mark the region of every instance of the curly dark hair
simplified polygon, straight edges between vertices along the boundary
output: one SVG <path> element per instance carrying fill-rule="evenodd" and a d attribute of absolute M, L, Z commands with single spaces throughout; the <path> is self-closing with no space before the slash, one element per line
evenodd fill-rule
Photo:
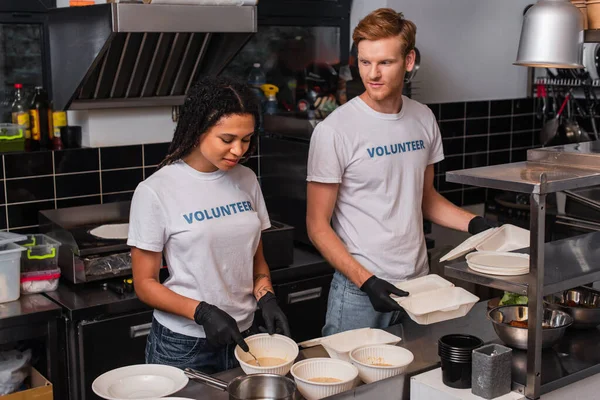
<path fill-rule="evenodd" d="M 181 111 L 178 123 L 166 157 L 159 166 L 159 168 L 173 163 L 189 154 L 198 144 L 201 137 L 224 116 L 249 114 L 253 116 L 255 121 L 255 133 L 251 138 L 250 146 L 243 158 L 242 162 L 247 160 L 256 149 L 258 128 L 260 123 L 260 104 L 256 95 L 247 84 L 226 77 L 203 77 L 195 83 L 188 93 L 184 103 L 181 107 Z"/>

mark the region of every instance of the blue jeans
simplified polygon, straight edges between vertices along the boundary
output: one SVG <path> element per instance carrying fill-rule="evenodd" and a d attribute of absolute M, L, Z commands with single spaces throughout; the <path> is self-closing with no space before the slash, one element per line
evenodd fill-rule
<path fill-rule="evenodd" d="M 210 345 L 205 338 L 200 338 L 192 337 L 174 332 L 162 325 L 153 318 L 151 331 L 148 337 L 145 352 L 145 359 L 147 364 L 159 364 L 168 365 L 183 369 L 189 367 L 205 373 L 212 374 L 237 367 L 239 364 L 234 355 L 235 344 L 228 345 L 221 347 L 215 347 Z M 246 336 L 251 332 L 247 331 L 242 335 Z"/>
<path fill-rule="evenodd" d="M 371 303 L 367 294 L 362 291 L 342 274 L 336 271 L 332 280 L 328 300 L 328 304 L 325 325 L 322 330 L 323 337 L 349 330 L 368 327 L 383 329 L 388 327 L 398 322 L 404 313 L 398 311 L 386 313 L 382 313 L 375 311 Z"/>

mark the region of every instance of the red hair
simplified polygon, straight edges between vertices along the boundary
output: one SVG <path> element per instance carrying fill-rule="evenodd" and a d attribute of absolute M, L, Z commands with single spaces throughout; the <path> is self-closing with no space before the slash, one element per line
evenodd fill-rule
<path fill-rule="evenodd" d="M 403 15 L 390 8 L 381 8 L 372 12 L 361 20 L 354 30 L 352 38 L 356 47 L 358 47 L 359 42 L 363 40 L 377 40 L 392 37 L 399 37 L 402 42 L 402 54 L 404 58 L 409 52 L 415 48 L 416 26 L 412 21 L 405 19 Z"/>

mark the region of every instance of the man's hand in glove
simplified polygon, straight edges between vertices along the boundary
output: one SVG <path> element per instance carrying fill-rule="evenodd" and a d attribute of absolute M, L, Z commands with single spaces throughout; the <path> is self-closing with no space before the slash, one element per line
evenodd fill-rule
<path fill-rule="evenodd" d="M 291 338 L 290 330 L 286 316 L 278 305 L 275 295 L 271 292 L 268 292 L 260 298 L 258 302 L 258 307 L 261 309 L 263 318 L 266 326 L 267 332 L 271 335 L 275 333 L 282 334 Z"/>
<path fill-rule="evenodd" d="M 229 344 L 237 343 L 246 353 L 250 350 L 239 330 L 236 322 L 232 317 L 222 310 L 215 306 L 204 302 L 200 302 L 194 314 L 194 319 L 196 323 L 203 326 L 206 336 L 207 341 L 212 345 L 216 347 L 220 347 Z"/>
<path fill-rule="evenodd" d="M 480 216 L 476 216 L 470 220 L 468 227 L 468 232 L 473 235 L 480 233 L 488 229 L 496 227 L 491 221 L 490 221 Z"/>
<path fill-rule="evenodd" d="M 402 309 L 400 305 L 390 297 L 390 294 L 394 294 L 401 297 L 409 296 L 409 293 L 399 289 L 387 281 L 380 279 L 374 275 L 364 282 L 360 289 L 368 295 L 374 309 L 379 312 L 387 312 L 398 311 Z"/>

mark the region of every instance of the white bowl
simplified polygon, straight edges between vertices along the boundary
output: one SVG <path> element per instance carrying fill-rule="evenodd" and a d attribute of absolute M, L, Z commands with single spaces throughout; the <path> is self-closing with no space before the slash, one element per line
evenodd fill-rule
<path fill-rule="evenodd" d="M 342 360 L 327 358 L 311 358 L 299 362 L 293 365 L 290 371 L 297 385 L 299 392 L 304 396 L 306 400 L 317 400 L 347 391 L 354 387 L 358 376 L 358 369 L 350 363 Z M 309 381 L 311 378 L 326 377 L 340 379 L 342 382 L 326 383 L 321 383 Z"/>
<path fill-rule="evenodd" d="M 290 370 L 299 353 L 298 344 L 291 339 L 285 336 L 277 334 L 271 335 L 267 333 L 252 335 L 245 339 L 251 352 L 258 358 L 271 357 L 285 359 L 286 363 L 276 366 L 262 367 L 253 365 L 248 363 L 254 361 L 252 355 L 243 351 L 238 345 L 235 349 L 234 354 L 242 369 L 246 374 L 267 373 L 275 374 L 285 376 Z"/>
<path fill-rule="evenodd" d="M 413 353 L 402 347 L 390 345 L 367 345 L 354 349 L 350 354 L 350 358 L 353 364 L 357 367 L 361 380 L 367 384 L 391 377 L 403 374 L 406 370 L 408 366 L 414 359 Z M 374 364 L 391 364 L 391 366 L 379 366 Z"/>

